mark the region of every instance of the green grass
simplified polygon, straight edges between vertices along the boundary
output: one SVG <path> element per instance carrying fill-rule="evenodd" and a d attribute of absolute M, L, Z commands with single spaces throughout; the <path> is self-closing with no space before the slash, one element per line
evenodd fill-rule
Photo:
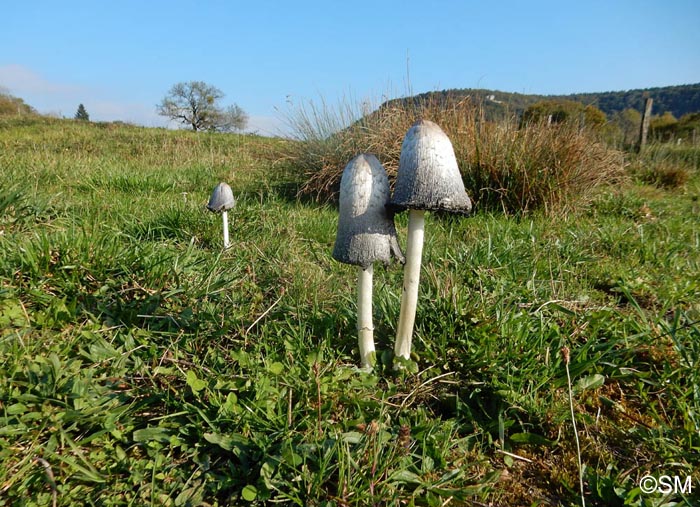
<path fill-rule="evenodd" d="M 585 472 L 586 505 L 696 505 L 700 499 L 700 219 L 700 179 L 694 166 L 683 188 L 659 188 L 637 184 L 598 195 L 586 208 L 556 219 L 535 213 L 517 218 L 483 212 L 467 219 L 428 215 L 421 290 L 414 338 L 415 372 L 393 373 L 390 354 L 399 311 L 402 273 L 398 266 L 375 271 L 375 322 L 379 364 L 374 375 L 357 372 L 355 270 L 331 260 L 337 210 L 288 198 L 288 189 L 300 183 L 289 168 L 272 160 L 279 141 L 247 136 L 202 134 L 53 120 L 0 121 L 0 505 L 84 505 L 580 505 L 577 462 L 561 347 L 570 347 L 575 410 Z M 221 219 L 203 210 L 212 189 L 221 179 L 230 183 L 239 202 L 230 215 L 232 249 L 221 252 Z M 692 493 L 644 495 L 637 485 L 647 475 L 693 475 Z M 396 218 L 401 242 L 405 242 L 406 216 Z"/>

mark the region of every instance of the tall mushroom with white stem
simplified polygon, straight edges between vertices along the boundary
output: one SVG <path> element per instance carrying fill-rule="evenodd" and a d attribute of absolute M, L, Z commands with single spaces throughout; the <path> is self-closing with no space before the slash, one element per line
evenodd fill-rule
<path fill-rule="evenodd" d="M 332 255 L 337 261 L 358 266 L 358 338 L 362 370 L 371 370 L 375 362 L 375 349 L 373 333 L 372 302 L 373 263 L 380 260 L 387 266 L 393 256 L 403 262 L 404 258 L 399 246 L 393 219 L 393 213 L 387 206 L 390 196 L 390 189 L 386 172 L 376 157 L 370 154 L 360 154 L 351 160 L 344 169 L 340 184 L 339 207 L 339 219 L 336 240 Z"/>
<path fill-rule="evenodd" d="M 235 201 L 232 190 L 228 184 L 221 182 L 214 188 L 207 206 L 209 210 L 216 213 L 221 212 L 222 214 L 223 228 L 223 241 L 225 250 L 230 247 L 227 211 L 235 206 Z"/>
<path fill-rule="evenodd" d="M 465 190 L 453 148 L 450 140 L 437 124 L 427 120 L 419 120 L 410 127 L 403 141 L 394 192 L 389 207 L 397 211 L 409 210 L 406 252 L 406 258 L 401 306 L 394 351 L 396 358 L 410 359 L 412 336 L 416 312 L 424 233 L 424 211 L 445 211 L 467 214 L 471 211 L 471 202 Z"/>

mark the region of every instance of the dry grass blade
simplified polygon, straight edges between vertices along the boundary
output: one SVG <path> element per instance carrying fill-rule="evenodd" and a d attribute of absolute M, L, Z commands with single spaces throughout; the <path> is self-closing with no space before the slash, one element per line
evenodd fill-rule
<path fill-rule="evenodd" d="M 579 475 L 580 496 L 582 507 L 585 507 L 585 498 L 583 472 L 584 473 L 581 457 L 581 452 L 580 443 L 577 430 L 575 418 L 575 414 L 573 402 L 573 392 L 569 366 L 570 360 L 570 349 L 566 346 L 561 349 L 561 353 L 564 361 L 566 371 L 570 410 L 574 434 L 576 444 Z"/>
<path fill-rule="evenodd" d="M 47 480 L 51 489 L 52 495 L 52 503 L 53 507 L 56 507 L 57 503 L 57 488 L 53 472 L 50 463 L 44 459 L 39 457 L 35 457 L 34 461 L 40 464 L 44 469 Z"/>

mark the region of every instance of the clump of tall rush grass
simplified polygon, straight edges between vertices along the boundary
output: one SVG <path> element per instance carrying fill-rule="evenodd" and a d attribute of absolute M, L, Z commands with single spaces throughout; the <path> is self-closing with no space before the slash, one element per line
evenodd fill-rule
<path fill-rule="evenodd" d="M 473 196 L 478 208 L 516 213 L 538 210 L 553 213 L 570 208 L 601 185 L 619 183 L 624 177 L 622 154 L 608 148 L 590 131 L 571 125 L 522 124 L 515 114 L 497 121 L 488 121 L 482 108 L 469 98 L 457 101 L 441 97 L 418 100 L 397 100 L 386 102 L 370 114 L 366 104 L 356 105 L 346 101 L 334 108 L 323 102 L 319 105 L 309 103 L 289 113 L 288 121 L 297 142 L 285 145 L 283 156 L 305 177 L 300 193 L 322 200 L 332 199 L 336 195 L 343 167 L 358 152 L 370 152 L 376 154 L 393 180 L 398 166 L 401 142 L 405 133 L 417 119 L 427 119 L 437 123 L 451 138 L 468 192 Z"/>

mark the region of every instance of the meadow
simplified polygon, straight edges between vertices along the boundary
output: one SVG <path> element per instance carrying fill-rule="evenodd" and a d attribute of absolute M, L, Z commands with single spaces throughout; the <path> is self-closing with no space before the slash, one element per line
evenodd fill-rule
<path fill-rule="evenodd" d="M 428 214 L 420 295 L 414 335 L 415 368 L 395 372 L 390 363 L 403 279 L 400 265 L 375 270 L 374 315 L 379 364 L 371 375 L 357 370 L 355 270 L 331 259 L 338 207 L 296 196 L 306 181 L 291 162 L 278 156 L 292 141 L 244 135 L 187 132 L 40 118 L 0 119 L 0 506 L 430 505 L 486 506 L 580 505 L 578 460 L 582 462 L 586 505 L 693 506 L 700 502 L 700 151 L 657 145 L 640 157 L 626 154 L 630 182 L 599 189 L 585 204 L 558 214 L 539 212 L 516 214 L 483 209 L 466 218 Z M 232 248 L 221 250 L 221 219 L 204 209 L 212 189 L 220 180 L 230 183 L 238 203 L 229 215 Z M 648 493 L 639 487 L 645 475 L 691 477 L 691 487 Z M 665 164 L 687 176 L 668 185 L 663 172 L 648 169 Z M 406 215 L 397 215 L 398 239 L 405 245 Z"/>

